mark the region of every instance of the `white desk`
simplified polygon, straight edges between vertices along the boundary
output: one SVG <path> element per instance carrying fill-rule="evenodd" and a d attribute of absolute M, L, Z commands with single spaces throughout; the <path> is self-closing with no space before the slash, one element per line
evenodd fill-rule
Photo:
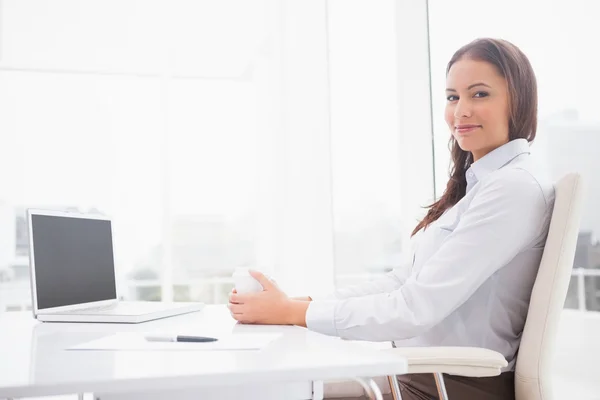
<path fill-rule="evenodd" d="M 238 399 L 322 399 L 322 381 L 371 377 L 406 373 L 406 362 L 397 356 L 368 348 L 360 344 L 322 335 L 300 327 L 241 325 L 231 318 L 225 306 L 205 306 L 204 311 L 135 325 L 109 324 L 41 323 L 34 320 L 31 312 L 16 312 L 0 313 L 0 398 L 12 398 L 92 392 L 100 400 L 133 399 L 199 398 Z M 270 332 L 281 332 L 283 336 L 262 350 L 230 351 L 66 351 L 68 347 L 116 332 L 132 331 L 167 330 L 175 332 L 179 329 L 199 329 L 203 334 L 217 335 L 225 333 Z"/>

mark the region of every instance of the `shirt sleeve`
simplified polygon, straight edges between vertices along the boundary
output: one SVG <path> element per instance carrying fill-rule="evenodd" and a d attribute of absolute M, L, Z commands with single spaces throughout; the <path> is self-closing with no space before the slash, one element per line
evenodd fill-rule
<path fill-rule="evenodd" d="M 369 281 L 355 285 L 339 289 L 332 293 L 323 295 L 315 294 L 311 294 L 310 297 L 313 301 L 322 300 L 336 300 L 346 299 L 352 297 L 357 297 L 366 296 L 371 294 L 384 293 L 388 293 L 397 289 L 404 284 L 410 275 L 413 262 L 413 252 L 412 251 L 407 256 L 403 257 L 398 267 L 384 275 Z"/>
<path fill-rule="evenodd" d="M 410 274 L 412 263 L 407 262 L 380 277 L 363 283 L 340 289 L 330 294 L 324 295 L 309 295 L 313 301 L 326 300 L 336 300 L 345 299 L 353 297 L 359 297 L 373 294 L 384 293 L 388 293 L 397 289 L 406 281 Z"/>
<path fill-rule="evenodd" d="M 418 273 L 412 273 L 401 286 L 390 292 L 343 299 L 333 299 L 311 302 L 307 310 L 306 321 L 309 329 L 329 335 L 350 339 L 376 341 L 399 340 L 413 337 L 425 332 L 440 322 L 461 305 L 494 273 L 540 237 L 546 218 L 547 206 L 545 197 L 537 182 L 526 170 L 512 169 L 483 183 L 481 187 L 462 216 L 454 231 L 450 233 L 438 250 L 427 260 Z"/>

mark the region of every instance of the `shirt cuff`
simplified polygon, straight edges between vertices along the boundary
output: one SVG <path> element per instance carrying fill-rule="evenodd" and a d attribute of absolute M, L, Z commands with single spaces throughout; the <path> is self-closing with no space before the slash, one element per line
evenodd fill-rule
<path fill-rule="evenodd" d="M 308 329 L 313 331 L 332 336 L 338 336 L 335 324 L 335 308 L 339 300 L 320 300 L 318 301 L 311 301 L 306 312 L 306 324 Z"/>

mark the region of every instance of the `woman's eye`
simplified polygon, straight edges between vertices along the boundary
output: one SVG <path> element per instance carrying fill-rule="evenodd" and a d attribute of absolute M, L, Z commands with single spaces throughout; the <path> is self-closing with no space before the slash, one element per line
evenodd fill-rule
<path fill-rule="evenodd" d="M 488 95 L 488 93 L 486 92 L 476 92 L 474 96 L 477 97 L 481 98 L 483 97 L 487 97 Z"/>
<path fill-rule="evenodd" d="M 447 101 L 454 101 L 458 99 L 458 97 L 454 95 L 450 95 L 448 96 L 447 97 Z"/>

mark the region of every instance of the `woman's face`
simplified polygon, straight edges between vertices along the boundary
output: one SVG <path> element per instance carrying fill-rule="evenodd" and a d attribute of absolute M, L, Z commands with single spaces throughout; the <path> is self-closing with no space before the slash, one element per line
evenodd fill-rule
<path fill-rule="evenodd" d="M 453 64 L 447 75 L 447 87 L 446 92 L 447 100 L 445 114 L 446 121 L 453 135 L 462 150 L 472 152 L 474 162 L 491 151 L 508 142 L 509 138 L 509 113 L 507 84 L 505 78 L 501 76 L 493 65 L 487 62 L 462 59 Z"/>

